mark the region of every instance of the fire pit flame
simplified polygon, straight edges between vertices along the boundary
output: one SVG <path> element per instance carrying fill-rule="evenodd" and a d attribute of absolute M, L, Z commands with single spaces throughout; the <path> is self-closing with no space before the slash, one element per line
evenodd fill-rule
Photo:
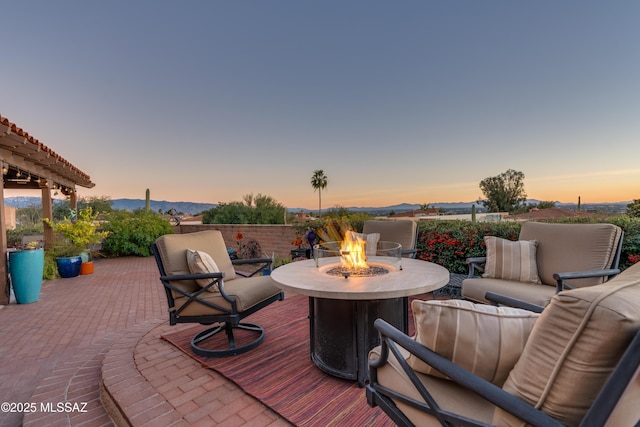
<path fill-rule="evenodd" d="M 363 239 L 351 232 L 347 232 L 341 246 L 340 255 L 342 267 L 346 269 L 364 269 L 368 268 L 366 261 L 365 242 Z"/>
<path fill-rule="evenodd" d="M 324 242 L 314 246 L 314 256 L 317 268 L 325 274 L 344 277 L 346 279 L 353 277 L 372 277 L 386 274 L 395 271 L 402 270 L 401 261 L 401 245 L 397 243 L 380 241 L 372 248 L 367 248 L 366 243 L 357 233 L 347 232 L 343 241 L 336 241 Z"/>

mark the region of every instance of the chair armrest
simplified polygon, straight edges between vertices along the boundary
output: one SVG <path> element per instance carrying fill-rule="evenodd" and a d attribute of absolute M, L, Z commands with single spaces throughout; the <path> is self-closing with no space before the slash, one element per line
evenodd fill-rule
<path fill-rule="evenodd" d="M 248 273 L 240 271 L 236 271 L 236 275 L 237 274 L 244 277 L 251 277 L 261 271 L 268 266 L 270 267 L 273 261 L 273 258 L 254 258 L 250 259 L 240 259 L 232 260 L 232 265 L 242 265 L 261 264 L 254 272 Z"/>
<path fill-rule="evenodd" d="M 470 257 L 472 258 L 467 258 L 465 262 L 469 265 L 468 278 L 476 277 L 476 271 L 480 273 L 484 273 L 484 268 L 483 266 L 486 262 L 486 257 Z"/>
<path fill-rule="evenodd" d="M 178 293 L 191 299 L 193 296 L 197 297 L 205 291 L 217 284 L 219 290 L 225 299 L 231 302 L 234 299 L 230 299 L 224 291 L 224 283 L 222 279 L 224 278 L 225 274 L 224 272 L 216 272 L 212 273 L 185 274 L 179 275 L 164 275 L 159 277 L 164 286 L 177 292 Z M 172 285 L 169 281 L 192 280 L 196 280 L 198 279 L 214 279 L 206 286 L 192 294 Z"/>
<path fill-rule="evenodd" d="M 574 287 L 565 281 L 569 280 L 587 278 L 599 277 L 603 277 L 607 276 L 609 280 L 621 272 L 619 269 L 603 269 L 601 270 L 592 270 L 577 272 L 573 272 L 555 273 L 553 276 L 557 283 L 556 288 L 556 293 L 560 292 L 567 289 L 574 289 Z"/>
<path fill-rule="evenodd" d="M 208 273 L 190 274 L 174 275 L 170 275 L 160 276 L 160 280 L 165 281 L 190 280 L 202 279 L 211 278 L 215 278 L 220 279 L 224 277 L 224 272 L 217 272 L 215 273 Z"/>
<path fill-rule="evenodd" d="M 541 313 L 543 311 L 544 307 L 526 302 L 521 300 L 510 297 L 492 292 L 487 292 L 485 295 L 485 299 L 497 305 L 503 305 L 515 308 L 523 309 L 537 313 Z"/>
<path fill-rule="evenodd" d="M 379 359 L 370 361 L 370 376 L 371 380 L 367 388 L 368 399 L 370 393 L 393 394 L 393 398 L 401 400 L 413 406 L 432 414 L 436 413 L 445 419 L 454 420 L 456 415 L 440 409 L 432 396 L 417 377 L 415 373 L 401 355 L 397 345 L 402 347 L 458 384 L 476 393 L 495 405 L 534 426 L 562 426 L 562 424 L 548 415 L 515 396 L 508 393 L 497 386 L 475 375 L 417 342 L 380 318 L 373 323 L 380 334 L 382 343 L 381 355 Z M 416 400 L 399 395 L 377 383 L 377 376 L 376 369 L 386 363 L 390 351 L 393 352 L 403 369 L 426 402 L 433 402 L 426 405 Z"/>

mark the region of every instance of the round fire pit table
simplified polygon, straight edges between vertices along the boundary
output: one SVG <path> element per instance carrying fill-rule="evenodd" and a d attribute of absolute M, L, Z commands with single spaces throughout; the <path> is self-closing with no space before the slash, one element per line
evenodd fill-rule
<path fill-rule="evenodd" d="M 283 290 L 309 296 L 310 342 L 311 359 L 320 369 L 334 376 L 357 381 L 360 386 L 364 386 L 368 378 L 368 351 L 379 344 L 379 336 L 372 323 L 380 317 L 402 331 L 408 333 L 408 297 L 433 291 L 447 285 L 450 273 L 442 266 L 421 260 L 402 258 L 401 268 L 389 267 L 389 273 L 373 276 L 354 276 L 344 277 L 327 274 L 328 268 L 318 268 L 314 260 L 297 261 L 274 269 L 270 275 Z M 337 265 L 341 262 L 336 258 Z"/>

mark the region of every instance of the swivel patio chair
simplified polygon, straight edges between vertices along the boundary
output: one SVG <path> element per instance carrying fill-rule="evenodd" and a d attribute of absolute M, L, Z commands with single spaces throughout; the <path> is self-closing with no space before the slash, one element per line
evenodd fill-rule
<path fill-rule="evenodd" d="M 180 234 L 170 234 L 159 237 L 151 246 L 160 272 L 160 280 L 164 286 L 168 304 L 170 325 L 181 323 L 196 323 L 213 326 L 195 335 L 191 341 L 191 347 L 195 354 L 208 357 L 223 357 L 240 354 L 257 347 L 264 339 L 264 329 L 258 325 L 242 322 L 244 318 L 273 303 L 284 299 L 284 293 L 269 276 L 254 276 L 265 266 L 269 266 L 272 260 L 268 258 L 231 261 L 221 233 L 217 230 Z M 226 345 L 219 344 L 222 348 L 213 349 L 203 345 L 206 340 L 212 339 L 222 332 L 227 334 L 226 340 L 222 340 Z M 244 273 L 235 270 L 234 265 L 259 263 L 261 267 L 250 273 Z M 237 340 L 233 333 L 238 330 L 243 330 L 242 339 Z"/>
<path fill-rule="evenodd" d="M 416 258 L 417 226 L 416 222 L 411 220 L 366 220 L 363 226 L 363 234 L 368 235 L 378 233 L 380 241 L 388 241 L 402 244 L 402 252 L 404 257 Z"/>
<path fill-rule="evenodd" d="M 578 426 L 635 427 L 640 425 L 640 293 L 640 264 L 636 264 L 605 284 L 565 291 L 555 295 L 537 318 L 535 314 L 524 310 L 473 303 L 469 301 L 413 301 L 417 335 L 410 338 L 380 319 L 374 322 L 381 335 L 381 346 L 372 350 L 369 355 L 370 381 L 365 392 L 370 406 L 379 406 L 398 426 L 490 426 Z M 437 323 L 439 328 L 428 327 Z"/>

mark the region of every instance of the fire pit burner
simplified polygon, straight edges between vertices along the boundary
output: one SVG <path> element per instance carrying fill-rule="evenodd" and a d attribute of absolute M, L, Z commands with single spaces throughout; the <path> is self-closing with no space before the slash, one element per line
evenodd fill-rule
<path fill-rule="evenodd" d="M 375 266 L 371 266 L 366 268 L 357 268 L 337 267 L 331 268 L 326 271 L 326 274 L 336 276 L 342 276 L 346 278 L 351 276 L 358 277 L 372 277 L 381 275 L 389 273 L 389 270 L 387 268 Z"/>

